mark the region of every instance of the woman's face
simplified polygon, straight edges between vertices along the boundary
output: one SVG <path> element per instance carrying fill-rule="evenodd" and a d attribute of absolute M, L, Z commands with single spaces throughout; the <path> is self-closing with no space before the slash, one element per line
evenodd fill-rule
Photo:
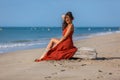
<path fill-rule="evenodd" d="M 66 14 L 65 19 L 66 23 L 68 24 L 72 23 L 72 22 L 71 18 L 67 15 Z"/>

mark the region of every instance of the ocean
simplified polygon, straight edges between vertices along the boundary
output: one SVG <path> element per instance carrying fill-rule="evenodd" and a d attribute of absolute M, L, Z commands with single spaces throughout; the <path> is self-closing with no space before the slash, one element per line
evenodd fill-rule
<path fill-rule="evenodd" d="M 62 31 L 61 27 L 0 27 L 0 51 L 1 55 L 3 53 L 11 52 L 19 50 L 33 49 L 38 48 L 44 48 L 46 47 L 48 43 L 51 38 L 60 38 L 62 35 Z M 74 36 L 73 34 L 73 39 L 74 41 L 83 39 L 88 38 L 94 36 L 106 35 L 108 34 L 115 33 L 119 33 L 120 31 L 120 27 L 75 27 Z"/>

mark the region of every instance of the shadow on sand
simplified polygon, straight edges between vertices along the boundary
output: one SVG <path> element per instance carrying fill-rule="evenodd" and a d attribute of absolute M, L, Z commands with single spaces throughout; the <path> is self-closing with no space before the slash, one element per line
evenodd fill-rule
<path fill-rule="evenodd" d="M 108 58 L 104 57 L 98 57 L 95 59 L 91 59 L 94 60 L 109 60 L 120 59 L 120 57 L 106 57 Z M 73 57 L 69 59 L 72 60 L 78 60 L 79 59 L 84 60 L 84 59 L 76 57 Z"/>

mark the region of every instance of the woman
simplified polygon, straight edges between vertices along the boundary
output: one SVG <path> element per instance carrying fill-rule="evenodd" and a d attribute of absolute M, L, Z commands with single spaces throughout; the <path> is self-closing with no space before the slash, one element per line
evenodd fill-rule
<path fill-rule="evenodd" d="M 75 53 L 77 50 L 77 49 L 78 48 L 74 47 L 72 37 L 74 30 L 74 24 L 73 26 L 72 22 L 74 18 L 72 14 L 72 12 L 67 12 L 64 17 L 63 22 L 62 28 L 63 32 L 63 35 L 60 39 L 52 38 L 49 43 L 46 49 L 46 52 L 39 58 L 35 60 L 35 62 L 39 62 L 45 60 L 55 60 L 68 59 L 72 57 Z"/>

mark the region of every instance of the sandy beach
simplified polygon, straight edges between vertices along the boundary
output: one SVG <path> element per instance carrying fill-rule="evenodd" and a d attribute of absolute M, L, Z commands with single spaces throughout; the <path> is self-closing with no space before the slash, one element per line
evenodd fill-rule
<path fill-rule="evenodd" d="M 120 33 L 113 33 L 113 34 L 98 36 L 89 38 L 89 39 L 80 40 L 75 42 L 75 46 L 78 48 L 83 47 L 88 47 L 95 48 L 98 54 L 98 58 L 96 60 L 92 60 L 74 59 L 69 60 L 51 61 L 43 61 L 38 63 L 34 62 L 35 59 L 41 55 L 44 51 L 44 49 L 35 49 L 19 51 L 9 53 L 1 54 L 0 55 L 0 80 L 120 80 Z"/>

